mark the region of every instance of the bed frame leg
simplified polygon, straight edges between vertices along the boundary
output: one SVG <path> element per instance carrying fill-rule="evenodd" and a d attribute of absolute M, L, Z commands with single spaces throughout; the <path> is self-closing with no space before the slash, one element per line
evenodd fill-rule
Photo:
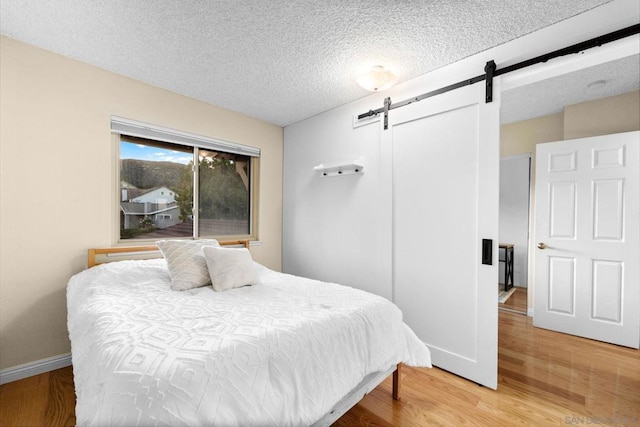
<path fill-rule="evenodd" d="M 393 373 L 392 395 L 393 399 L 395 400 L 399 400 L 400 398 L 400 374 L 401 364 L 398 364 L 396 369 Z"/>

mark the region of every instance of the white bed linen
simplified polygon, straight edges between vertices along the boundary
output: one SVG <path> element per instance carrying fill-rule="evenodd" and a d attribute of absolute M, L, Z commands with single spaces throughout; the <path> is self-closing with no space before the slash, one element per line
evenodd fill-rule
<path fill-rule="evenodd" d="M 76 414 L 78 426 L 134 425 L 297 426 L 310 425 L 322 417 L 369 373 L 384 370 L 399 362 L 414 366 L 430 367 L 430 356 L 427 348 L 403 322 L 400 310 L 384 298 L 348 287 L 277 273 L 257 264 L 260 284 L 219 292 L 212 291 L 211 286 L 185 291 L 173 291 L 164 259 L 114 262 L 83 271 L 70 279 L 67 290 L 68 318 L 77 401 Z"/>

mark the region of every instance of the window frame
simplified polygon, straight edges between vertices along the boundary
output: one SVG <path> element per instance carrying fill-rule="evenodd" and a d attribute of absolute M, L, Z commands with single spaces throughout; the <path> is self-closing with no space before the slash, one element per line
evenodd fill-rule
<path fill-rule="evenodd" d="M 122 245 L 136 243 L 143 244 L 159 240 L 155 238 L 149 238 L 121 239 L 120 234 L 120 202 L 121 148 L 122 136 L 140 138 L 153 142 L 164 142 L 190 149 L 193 154 L 193 210 L 191 215 L 193 219 L 193 235 L 167 239 L 190 239 L 213 238 L 221 241 L 244 240 L 257 241 L 258 237 L 260 156 L 261 152 L 259 148 L 211 138 L 167 128 L 112 116 L 111 121 L 112 138 L 115 148 L 113 157 L 115 165 L 115 190 L 111 192 L 114 196 L 114 229 L 115 244 Z M 200 150 L 238 154 L 249 157 L 248 173 L 249 183 L 249 234 L 221 235 L 199 235 L 199 204 L 199 168 Z"/>

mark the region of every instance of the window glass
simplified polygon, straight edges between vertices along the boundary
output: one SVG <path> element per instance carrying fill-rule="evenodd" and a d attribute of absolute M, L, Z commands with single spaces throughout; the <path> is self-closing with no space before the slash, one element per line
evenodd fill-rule
<path fill-rule="evenodd" d="M 120 146 L 120 239 L 160 239 L 170 237 L 193 237 L 193 222 L 191 214 L 193 177 L 192 167 L 193 163 L 193 148 L 136 138 L 122 136 Z"/>
<path fill-rule="evenodd" d="M 199 236 L 246 235 L 250 234 L 250 170 L 250 157 L 234 154 L 199 150 L 199 195 L 198 199 L 199 225 Z"/>
<path fill-rule="evenodd" d="M 246 236 L 251 234 L 251 157 L 242 155 L 215 151 L 121 135 L 120 140 L 120 240 L 198 237 Z M 198 155 L 198 168 L 193 168 L 193 158 Z M 194 182 L 199 183 L 194 193 Z"/>

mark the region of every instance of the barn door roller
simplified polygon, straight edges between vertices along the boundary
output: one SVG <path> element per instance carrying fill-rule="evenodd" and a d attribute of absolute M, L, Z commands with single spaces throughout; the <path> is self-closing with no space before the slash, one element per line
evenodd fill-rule
<path fill-rule="evenodd" d="M 494 74 L 496 70 L 496 63 L 492 60 L 487 62 L 484 69 L 485 71 L 485 85 L 486 89 L 485 100 L 486 103 L 491 103 L 493 100 L 493 80 Z"/>

